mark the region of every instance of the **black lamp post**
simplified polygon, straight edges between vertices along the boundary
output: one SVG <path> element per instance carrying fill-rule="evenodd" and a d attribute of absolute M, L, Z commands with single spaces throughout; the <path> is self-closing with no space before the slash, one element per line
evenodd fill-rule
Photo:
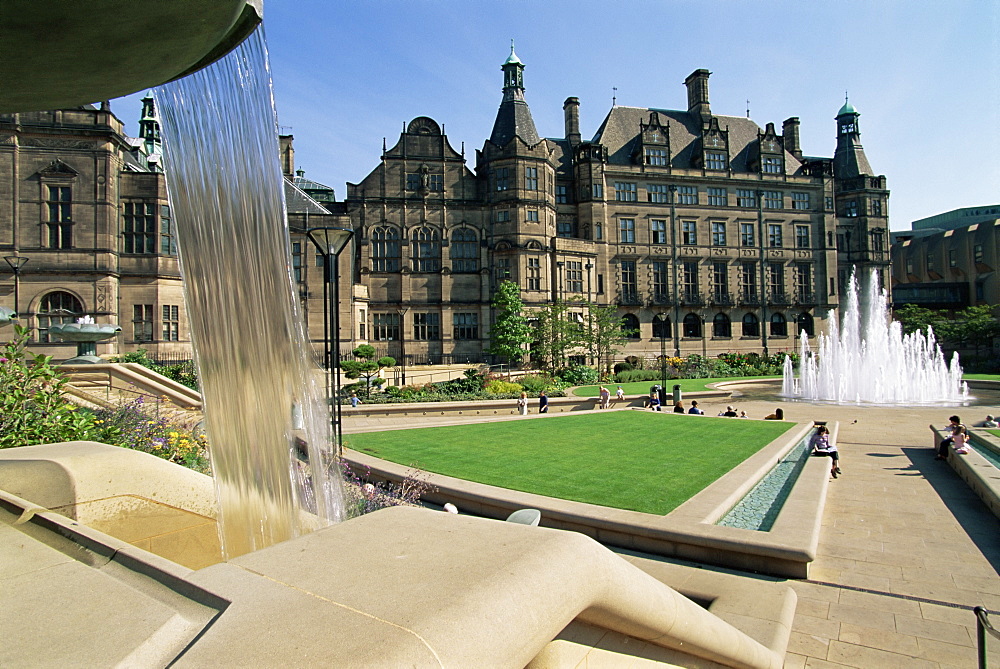
<path fill-rule="evenodd" d="M 19 277 L 21 268 L 27 263 L 29 258 L 20 256 L 15 255 L 3 257 L 5 261 L 11 268 L 14 275 L 14 307 L 15 315 L 19 317 Z"/>
<path fill-rule="evenodd" d="M 405 315 L 408 311 L 408 307 L 398 307 L 397 312 L 399 316 L 400 353 L 401 379 L 401 385 L 406 386 L 406 365 L 405 342 Z"/>
<path fill-rule="evenodd" d="M 340 386 L 339 319 L 339 304 L 338 257 L 350 240 L 354 232 L 349 229 L 330 227 L 318 227 L 307 230 L 307 235 L 324 259 L 323 299 L 324 307 L 324 364 L 327 370 L 327 382 L 328 394 L 331 404 L 331 426 L 338 456 L 342 451 L 342 413 L 339 395 Z"/>
<path fill-rule="evenodd" d="M 667 376 L 666 367 L 666 322 L 667 314 L 661 311 L 657 316 L 659 320 L 660 340 L 660 351 L 661 381 L 661 386 L 665 393 Z"/>

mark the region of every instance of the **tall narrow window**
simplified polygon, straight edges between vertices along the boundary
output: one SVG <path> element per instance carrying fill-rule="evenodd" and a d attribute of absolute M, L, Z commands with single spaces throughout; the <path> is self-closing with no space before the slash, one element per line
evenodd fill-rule
<path fill-rule="evenodd" d="M 690 303 L 696 303 L 700 302 L 700 296 L 698 288 L 698 266 L 697 262 L 689 261 L 683 263 L 682 270 L 683 292 L 683 300 Z"/>
<path fill-rule="evenodd" d="M 413 250 L 414 272 L 436 272 L 440 270 L 441 248 L 437 231 L 427 227 L 421 227 L 416 230 L 413 237 Z"/>
<path fill-rule="evenodd" d="M 667 244 L 666 231 L 667 221 L 664 219 L 653 219 L 650 221 L 651 235 L 651 243 L 656 244 Z"/>
<path fill-rule="evenodd" d="M 712 241 L 713 246 L 727 246 L 726 227 L 725 222 L 711 221 Z"/>
<path fill-rule="evenodd" d="M 162 323 L 163 341 L 179 341 L 179 305 L 162 305 Z"/>
<path fill-rule="evenodd" d="M 398 272 L 400 268 L 400 243 L 398 231 L 393 227 L 377 227 L 371 232 L 371 256 L 373 272 Z"/>
<path fill-rule="evenodd" d="M 565 185 L 556 185 L 555 189 L 556 197 L 556 204 L 568 204 L 568 187 Z"/>
<path fill-rule="evenodd" d="M 137 342 L 149 342 L 153 340 L 153 304 L 148 304 L 144 305 L 138 304 L 133 306 L 133 340 Z"/>
<path fill-rule="evenodd" d="M 783 245 L 783 233 L 781 224 L 768 224 L 768 242 L 770 247 L 775 248 L 781 248 Z"/>
<path fill-rule="evenodd" d="M 669 302 L 668 275 L 667 263 L 663 261 L 654 261 L 652 265 L 653 295 L 655 304 L 665 304 Z"/>
<path fill-rule="evenodd" d="M 38 342 L 47 343 L 51 342 L 48 332 L 49 326 L 75 322 L 77 318 L 83 315 L 83 306 L 76 297 L 69 293 L 61 291 L 57 291 L 48 294 L 42 299 L 36 317 L 38 325 Z"/>
<path fill-rule="evenodd" d="M 124 254 L 155 254 L 157 237 L 156 220 L 156 205 L 152 203 L 137 203 L 127 202 L 123 204 L 124 216 Z"/>
<path fill-rule="evenodd" d="M 453 231 L 450 248 L 450 255 L 452 272 L 459 273 L 472 273 L 479 271 L 479 247 L 476 233 L 470 228 L 461 228 Z"/>
<path fill-rule="evenodd" d="M 510 258 L 498 258 L 496 261 L 496 275 L 498 280 L 512 280 L 512 264 Z"/>
<path fill-rule="evenodd" d="M 681 241 L 683 245 L 697 245 L 696 222 L 688 220 L 689 221 L 682 221 L 682 239 Z"/>
<path fill-rule="evenodd" d="M 536 291 L 541 290 L 541 269 L 540 258 L 536 257 L 527 258 L 527 289 Z"/>
<path fill-rule="evenodd" d="M 753 223 L 742 222 L 740 225 L 740 241 L 742 246 L 747 247 L 755 247 L 755 232 Z"/>
<path fill-rule="evenodd" d="M 795 225 L 796 247 L 802 249 L 806 249 L 810 247 L 810 229 L 808 225 Z"/>
<path fill-rule="evenodd" d="M 782 303 L 786 300 L 784 278 L 784 266 L 780 263 L 768 263 L 768 281 L 770 294 L 773 302 L 778 303 Z"/>
<path fill-rule="evenodd" d="M 160 253 L 163 255 L 175 256 L 178 254 L 176 240 L 176 235 L 173 224 L 169 205 L 160 205 L 160 228 L 161 244 Z"/>
<path fill-rule="evenodd" d="M 714 262 L 712 268 L 712 277 L 713 299 L 718 303 L 725 304 L 729 304 L 728 273 L 728 265 L 724 262 Z"/>
<path fill-rule="evenodd" d="M 748 313 L 743 316 L 742 323 L 742 335 L 745 337 L 756 337 L 760 336 L 760 332 L 759 321 L 755 315 L 751 313 Z"/>
<path fill-rule="evenodd" d="M 622 300 L 624 304 L 634 304 L 638 302 L 638 292 L 636 268 L 636 261 L 627 260 L 620 262 Z"/>
<path fill-rule="evenodd" d="M 301 283 L 303 279 L 302 276 L 302 246 L 301 242 L 292 242 L 292 269 L 295 283 Z"/>
<path fill-rule="evenodd" d="M 811 303 L 814 301 L 813 296 L 813 286 L 812 265 L 808 263 L 796 263 L 795 268 L 796 297 L 800 303 Z"/>
<path fill-rule="evenodd" d="M 717 313 L 713 320 L 713 337 L 724 338 L 731 338 L 731 322 L 728 316 L 723 313 Z"/>
<path fill-rule="evenodd" d="M 455 340 L 474 340 L 479 339 L 478 328 L 478 313 L 453 313 L 453 336 Z"/>
<path fill-rule="evenodd" d="M 509 189 L 509 168 L 505 167 L 501 167 L 494 170 L 494 189 L 497 191 L 505 191 Z"/>
<path fill-rule="evenodd" d="M 48 196 L 47 204 L 48 214 L 47 220 L 48 230 L 48 247 L 54 249 L 72 249 L 72 191 L 70 187 L 54 186 L 47 186 Z"/>
<path fill-rule="evenodd" d="M 568 292 L 583 293 L 583 265 L 582 261 L 568 261 L 566 264 L 566 284 Z"/>
<path fill-rule="evenodd" d="M 702 335 L 702 322 L 700 317 L 693 313 L 688 313 L 683 320 L 683 336 L 686 338 L 700 338 Z"/>
<path fill-rule="evenodd" d="M 741 263 L 740 282 L 741 298 L 746 303 L 752 304 L 757 303 L 758 299 L 757 273 L 755 263 L 749 262 Z"/>
<path fill-rule="evenodd" d="M 774 313 L 771 317 L 771 327 L 770 332 L 771 336 L 783 337 L 787 335 L 787 322 L 783 314 L 779 313 Z"/>
<path fill-rule="evenodd" d="M 635 243 L 635 220 L 630 218 L 619 218 L 620 234 L 620 243 Z"/>
<path fill-rule="evenodd" d="M 538 167 L 525 167 L 525 190 L 538 190 Z"/>
<path fill-rule="evenodd" d="M 413 339 L 419 341 L 435 341 L 441 339 L 440 326 L 440 314 L 435 312 L 413 313 L 414 321 Z"/>

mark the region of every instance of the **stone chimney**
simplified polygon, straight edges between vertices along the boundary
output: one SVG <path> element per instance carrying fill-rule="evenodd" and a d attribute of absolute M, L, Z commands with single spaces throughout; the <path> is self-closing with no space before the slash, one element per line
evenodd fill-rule
<path fill-rule="evenodd" d="M 688 76 L 685 81 L 688 97 L 689 113 L 700 117 L 703 122 L 706 123 L 711 119 L 711 113 L 709 101 L 708 80 L 711 73 L 705 69 L 698 69 Z"/>
<path fill-rule="evenodd" d="M 578 97 L 568 97 L 564 102 L 565 137 L 573 148 L 580 144 L 581 138 L 579 120 L 579 111 L 580 103 Z"/>
<path fill-rule="evenodd" d="M 800 122 L 798 117 L 790 117 L 783 122 L 783 137 L 785 150 L 801 161 L 802 153 L 800 142 Z"/>
<path fill-rule="evenodd" d="M 293 135 L 279 135 L 280 156 L 284 177 L 293 177 L 295 165 L 294 160 Z"/>

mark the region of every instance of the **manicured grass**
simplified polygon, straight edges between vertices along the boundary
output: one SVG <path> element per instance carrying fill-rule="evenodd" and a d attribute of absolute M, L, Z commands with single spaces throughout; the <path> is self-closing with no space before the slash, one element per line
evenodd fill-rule
<path fill-rule="evenodd" d="M 963 374 L 963 379 L 970 380 L 981 380 L 1000 381 L 1000 374 Z"/>
<path fill-rule="evenodd" d="M 1000 437 L 1000 429 L 988 429 L 987 432 L 997 437 Z"/>
<path fill-rule="evenodd" d="M 633 411 L 616 411 L 567 416 L 347 435 L 347 447 L 393 462 L 471 481 L 558 498 L 656 514 L 666 514 L 793 426 L 787 422 L 746 420 Z"/>
<path fill-rule="evenodd" d="M 766 379 L 780 379 L 780 376 L 761 376 L 757 377 L 737 377 L 690 379 L 668 379 L 666 389 L 668 393 L 672 390 L 674 384 L 680 384 L 683 392 L 692 392 L 706 390 L 708 384 L 726 381 L 732 381 Z M 622 386 L 626 396 L 648 395 L 652 385 L 660 385 L 660 381 L 644 381 L 623 384 L 611 383 L 602 384 L 611 391 L 613 400 L 618 384 Z M 600 385 L 576 387 L 573 392 L 576 396 L 585 397 L 598 397 Z"/>

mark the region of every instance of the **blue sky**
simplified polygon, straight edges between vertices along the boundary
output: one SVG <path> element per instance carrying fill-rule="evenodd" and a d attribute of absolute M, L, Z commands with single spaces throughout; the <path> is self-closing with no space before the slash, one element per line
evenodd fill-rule
<path fill-rule="evenodd" d="M 358 182 L 378 165 L 383 136 L 392 147 L 406 122 L 424 114 L 443 124 L 453 148 L 464 144 L 470 167 L 491 130 L 502 91 L 501 63 L 507 58 L 512 37 L 525 69 L 526 96 L 541 136 L 563 137 L 562 101 L 570 95 L 581 99 L 581 133 L 592 136 L 609 110 L 615 91 L 620 105 L 686 110 L 685 77 L 698 67 L 711 70 L 710 96 L 713 113 L 734 116 L 749 114 L 760 126 L 798 115 L 805 154 L 831 157 L 835 147 L 835 115 L 847 94 L 861 115 L 862 144 L 875 172 L 888 177 L 891 228 L 906 229 L 913 220 L 955 208 L 1000 203 L 1000 4 L 991 0 L 907 1 L 700 0 L 599 2 L 590 0 L 369 0 L 362 2 L 307 0 L 267 0 L 264 19 L 280 125 L 295 136 L 296 161 L 308 177 L 334 187 L 339 200 L 345 193 L 345 182 Z M 111 103 L 131 135 L 136 133 L 140 94 Z"/>

